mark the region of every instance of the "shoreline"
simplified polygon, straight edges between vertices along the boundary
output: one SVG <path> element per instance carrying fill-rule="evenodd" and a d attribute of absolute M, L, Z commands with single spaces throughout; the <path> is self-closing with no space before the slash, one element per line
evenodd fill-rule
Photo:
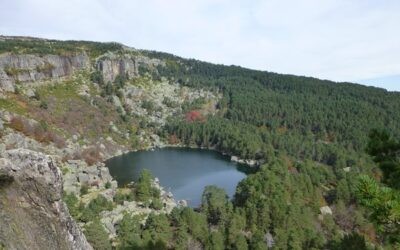
<path fill-rule="evenodd" d="M 253 159 L 243 159 L 237 156 L 231 154 L 224 151 L 219 150 L 215 147 L 205 147 L 189 145 L 177 144 L 160 144 L 137 149 L 117 152 L 116 154 L 111 155 L 102 161 L 102 163 L 104 163 L 108 160 L 115 157 L 130 153 L 130 152 L 147 151 L 154 151 L 155 149 L 172 148 L 184 148 L 195 149 L 208 150 L 216 152 L 224 156 L 228 156 L 229 157 L 231 162 L 239 163 L 240 164 L 248 166 L 246 167 L 255 168 L 260 166 L 264 163 L 262 161 Z"/>

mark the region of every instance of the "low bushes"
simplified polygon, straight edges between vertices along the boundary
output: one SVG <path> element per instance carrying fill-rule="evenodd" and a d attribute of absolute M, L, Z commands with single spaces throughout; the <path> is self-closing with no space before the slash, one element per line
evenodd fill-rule
<path fill-rule="evenodd" d="M 81 157 L 88 165 L 92 165 L 102 160 L 102 155 L 101 157 L 100 149 L 97 147 L 92 147 L 84 149 L 81 153 Z"/>
<path fill-rule="evenodd" d="M 62 137 L 49 130 L 47 123 L 43 122 L 37 123 L 30 123 L 28 120 L 21 117 L 13 116 L 8 126 L 13 129 L 24 134 L 25 135 L 34 139 L 39 142 L 44 143 L 54 143 L 56 147 L 61 148 L 65 147 L 65 139 Z"/>

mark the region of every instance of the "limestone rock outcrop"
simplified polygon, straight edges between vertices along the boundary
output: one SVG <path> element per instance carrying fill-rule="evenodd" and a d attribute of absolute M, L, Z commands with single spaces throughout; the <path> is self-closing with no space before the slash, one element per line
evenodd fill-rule
<path fill-rule="evenodd" d="M 127 54 L 123 55 L 117 55 L 109 53 L 102 57 L 97 60 L 96 68 L 102 73 L 105 82 L 113 82 L 118 75 L 126 75 L 130 78 L 133 78 L 139 76 L 139 68 L 143 67 L 154 70 L 159 65 L 165 66 L 165 62 L 158 59 L 152 59 L 144 56 L 136 55 L 135 56 Z"/>
<path fill-rule="evenodd" d="M 0 160 L 0 244 L 7 249 L 92 249 L 81 230 L 71 217 L 66 206 L 62 200 L 63 185 L 62 176 L 60 171 L 51 157 L 42 153 L 20 148 L 6 151 L 2 153 Z"/>
<path fill-rule="evenodd" d="M 42 81 L 62 78 L 71 76 L 75 71 L 86 68 L 90 66 L 90 59 L 85 53 L 65 56 L 61 55 L 46 55 L 42 56 L 30 54 L 16 54 L 6 53 L 0 55 L 0 90 L 7 91 L 14 91 L 16 83 L 24 84 L 27 83 L 36 83 Z"/>

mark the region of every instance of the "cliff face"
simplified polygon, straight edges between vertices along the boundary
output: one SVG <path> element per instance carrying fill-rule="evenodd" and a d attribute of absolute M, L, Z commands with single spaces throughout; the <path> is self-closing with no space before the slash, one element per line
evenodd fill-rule
<path fill-rule="evenodd" d="M 0 245 L 8 249 L 92 249 L 82 232 L 71 217 L 62 199 L 62 177 L 60 171 L 51 157 L 41 153 L 25 149 L 16 149 L 3 152 L 2 158 L 0 158 Z"/>
<path fill-rule="evenodd" d="M 0 90 L 13 92 L 17 83 L 22 84 L 31 83 L 62 78 L 71 76 L 76 70 L 87 69 L 92 69 L 89 56 L 85 54 L 79 54 L 67 56 L 57 55 L 46 55 L 42 56 L 31 54 L 16 54 L 6 53 L 0 55 Z M 139 76 L 139 68 L 143 67 L 153 71 L 159 65 L 165 66 L 164 62 L 158 59 L 152 59 L 144 56 L 127 54 L 121 55 L 117 55 L 108 53 L 96 60 L 94 67 L 102 73 L 105 82 L 113 82 L 118 75 L 127 75 L 130 79 Z"/>
<path fill-rule="evenodd" d="M 151 59 L 147 57 L 143 56 L 138 56 L 126 55 L 120 56 L 112 54 L 109 54 L 97 60 L 96 67 L 102 74 L 105 82 L 111 81 L 110 82 L 114 81 L 117 75 L 128 75 L 129 78 L 133 78 L 139 76 L 139 67 L 144 67 L 152 70 L 159 65 L 165 66 L 165 63 L 158 59 Z"/>
<path fill-rule="evenodd" d="M 56 79 L 70 76 L 75 71 L 89 67 L 90 63 L 89 57 L 85 54 L 80 54 L 68 56 L 54 55 L 47 55 L 41 56 L 29 54 L 22 54 L 18 55 L 6 53 L 0 55 L 0 89 L 7 91 L 14 91 L 15 85 L 17 82 L 22 84 L 30 82 L 30 83 L 40 81 Z"/>

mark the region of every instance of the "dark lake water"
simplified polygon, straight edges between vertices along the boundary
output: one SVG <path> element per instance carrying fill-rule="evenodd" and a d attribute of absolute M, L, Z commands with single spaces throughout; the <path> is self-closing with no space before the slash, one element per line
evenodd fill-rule
<path fill-rule="evenodd" d="M 205 186 L 210 185 L 215 185 L 224 189 L 231 198 L 239 181 L 246 177 L 245 171 L 246 167 L 237 164 L 230 161 L 229 157 L 224 156 L 217 152 L 208 150 L 184 148 L 164 148 L 153 151 L 138 151 L 115 157 L 106 161 L 106 165 L 109 169 L 111 174 L 118 182 L 120 186 L 136 180 L 141 170 L 146 169 L 150 170 L 154 176 L 159 178 L 161 185 L 173 193 L 176 200 L 184 199 L 188 201 L 188 205 L 195 208 L 201 204 L 201 196 Z"/>

